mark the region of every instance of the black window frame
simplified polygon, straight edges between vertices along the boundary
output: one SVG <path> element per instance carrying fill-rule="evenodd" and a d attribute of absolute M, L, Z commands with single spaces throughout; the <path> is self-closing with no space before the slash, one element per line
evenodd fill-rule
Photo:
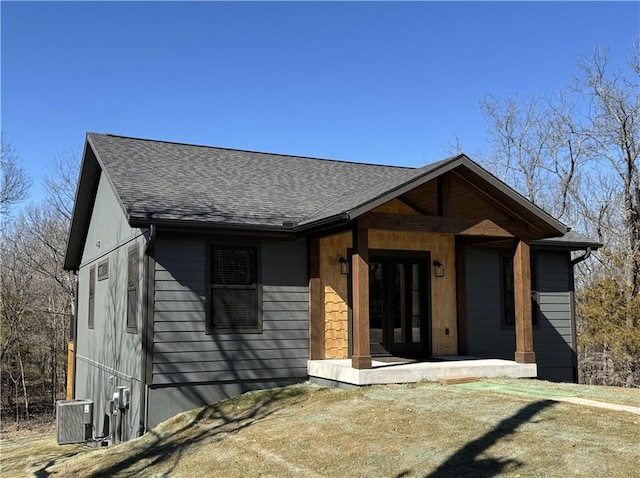
<path fill-rule="evenodd" d="M 97 281 L 100 281 L 108 279 L 109 273 L 109 258 L 105 258 L 97 264 Z"/>
<path fill-rule="evenodd" d="M 88 329 L 95 329 L 95 300 L 96 278 L 96 266 L 92 265 L 89 269 L 88 292 L 88 317 L 87 323 Z"/>
<path fill-rule="evenodd" d="M 205 333 L 209 335 L 214 334 L 261 334 L 263 330 L 262 285 L 261 246 L 257 243 L 227 243 L 213 242 L 207 244 L 206 253 L 205 281 L 206 287 L 206 310 Z M 212 263 L 215 251 L 219 249 L 230 250 L 253 250 L 254 281 L 252 285 L 213 284 L 213 276 L 214 272 Z M 255 294 L 255 324 L 250 326 L 221 324 L 216 324 L 214 305 L 215 294 L 221 294 L 231 290 L 254 290 Z"/>
<path fill-rule="evenodd" d="M 513 254 L 503 253 L 500 256 L 500 288 L 501 310 L 501 329 L 510 330 L 515 329 L 515 297 L 513 267 Z M 531 290 L 532 326 L 535 330 L 540 328 L 539 291 L 537 276 L 537 256 L 531 255 Z M 511 290 L 506 289 L 511 283 Z M 506 272 L 510 269 L 510 273 Z"/>
<path fill-rule="evenodd" d="M 140 273 L 139 272 L 140 267 L 139 262 L 139 247 L 137 243 L 128 247 L 127 251 L 126 300 L 126 332 L 136 334 L 138 331 L 138 306 Z"/>

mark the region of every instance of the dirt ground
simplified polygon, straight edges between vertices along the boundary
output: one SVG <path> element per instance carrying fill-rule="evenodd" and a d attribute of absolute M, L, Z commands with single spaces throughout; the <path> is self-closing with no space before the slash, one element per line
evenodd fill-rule
<path fill-rule="evenodd" d="M 14 420 L 7 419 L 4 417 L 0 418 L 0 440 L 4 440 L 31 437 L 38 437 L 55 434 L 55 416 L 47 413 L 46 415 L 36 416 L 27 421 L 23 420 L 17 424 Z"/>
<path fill-rule="evenodd" d="M 436 477 L 547 476 L 551 477 L 584 476 L 633 477 L 640 462 L 640 417 L 632 414 L 591 408 L 530 396 L 522 396 L 427 383 L 409 385 L 372 386 L 348 391 L 322 388 L 308 384 L 253 393 L 174 417 L 140 439 L 125 444 L 97 450 L 81 446 L 56 446 L 54 437 L 16 439 L 2 441 L 1 476 L 169 476 L 174 477 L 229 476 L 327 476 Z M 623 403 L 635 404 L 640 391 L 628 393 Z M 526 382 L 523 386 L 533 388 L 536 382 Z"/>

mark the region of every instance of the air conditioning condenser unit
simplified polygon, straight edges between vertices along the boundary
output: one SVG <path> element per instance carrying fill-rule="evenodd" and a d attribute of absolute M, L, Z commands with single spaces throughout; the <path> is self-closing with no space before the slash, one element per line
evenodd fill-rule
<path fill-rule="evenodd" d="M 66 444 L 84 443 L 92 439 L 93 427 L 93 401 L 86 399 L 77 399 L 73 400 L 58 400 L 56 403 L 56 413 L 57 441 L 59 445 Z"/>

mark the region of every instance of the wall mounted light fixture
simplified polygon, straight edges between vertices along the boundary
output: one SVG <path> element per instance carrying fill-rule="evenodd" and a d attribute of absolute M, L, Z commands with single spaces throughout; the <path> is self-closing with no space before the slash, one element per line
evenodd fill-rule
<path fill-rule="evenodd" d="M 436 260 L 433 263 L 435 275 L 437 277 L 444 277 L 444 266 L 440 261 Z"/>
<path fill-rule="evenodd" d="M 341 274 L 345 275 L 349 274 L 349 263 L 347 259 L 343 257 L 340 257 L 338 261 L 339 261 L 341 270 Z"/>

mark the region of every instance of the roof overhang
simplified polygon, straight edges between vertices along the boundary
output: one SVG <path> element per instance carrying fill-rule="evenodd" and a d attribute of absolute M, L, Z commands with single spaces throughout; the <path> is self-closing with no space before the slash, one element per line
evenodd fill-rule
<path fill-rule="evenodd" d="M 591 240 L 585 236 L 574 231 L 570 230 L 564 235 L 559 237 L 555 237 L 532 241 L 530 245 L 540 248 L 551 249 L 568 250 L 573 251 L 589 249 L 596 250 L 602 248 L 604 244 Z"/>
<path fill-rule="evenodd" d="M 191 230 L 201 232 L 205 232 L 209 231 L 218 233 L 222 231 L 239 232 L 246 234 L 254 232 L 264 235 L 265 234 L 281 236 L 291 236 L 293 232 L 293 225 L 272 226 L 259 224 L 249 224 L 225 222 L 218 222 L 176 219 L 157 219 L 151 218 L 147 219 L 135 218 L 131 218 L 128 223 L 132 227 L 145 228 L 153 225 L 164 231 Z"/>
<path fill-rule="evenodd" d="M 81 166 L 75 195 L 73 212 L 68 235 L 63 266 L 65 270 L 77 270 L 80 264 L 82 256 L 82 252 L 88 231 L 88 226 L 93 209 L 97 189 L 101 172 L 101 168 L 91 145 L 86 141 L 84 147 Z"/>
<path fill-rule="evenodd" d="M 84 149 L 64 262 L 65 270 L 76 270 L 80 264 L 99 183 L 102 172 L 109 183 L 130 226 L 144 228 L 153 224 L 166 230 L 188 229 L 206 232 L 230 230 L 279 235 L 310 235 L 347 227 L 349 223 L 387 202 L 415 190 L 447 173 L 453 174 L 461 178 L 500 206 L 502 204 L 525 224 L 530 224 L 541 233 L 534 239 L 559 237 L 557 242 L 545 242 L 549 246 L 565 247 L 571 242 L 573 248 L 584 242 L 584 247 L 595 247 L 593 243 L 583 236 L 575 243 L 562 238 L 569 230 L 566 226 L 535 205 L 463 154 L 414 170 L 409 170 L 396 180 L 377 184 L 371 191 L 369 195 L 355 184 L 353 189 L 324 207 L 325 215 L 322 210 L 297 223 L 269 224 L 257 224 L 204 221 L 185 219 L 167 219 L 148 217 L 137 217 L 135 213 L 127 211 L 88 133 Z"/>

